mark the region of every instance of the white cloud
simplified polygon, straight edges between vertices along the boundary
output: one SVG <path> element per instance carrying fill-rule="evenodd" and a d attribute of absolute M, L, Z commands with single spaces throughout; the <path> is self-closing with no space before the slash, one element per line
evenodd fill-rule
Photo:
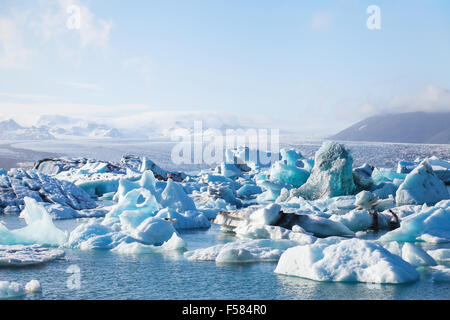
<path fill-rule="evenodd" d="M 33 54 L 39 52 L 25 45 L 24 35 L 35 36 L 34 40 L 43 41 L 58 40 L 58 45 L 65 44 L 64 37 L 72 33 L 78 36 L 80 49 L 90 46 L 104 47 L 108 44 L 113 23 L 96 17 L 90 9 L 79 0 L 58 0 L 57 2 L 39 1 L 36 8 L 24 10 L 12 7 L 6 15 L 0 17 L 0 68 L 17 69 L 22 69 L 30 65 L 30 60 Z M 79 29 L 71 29 L 67 28 L 67 21 L 70 16 L 66 9 L 71 5 L 77 5 L 80 9 L 81 24 Z"/>

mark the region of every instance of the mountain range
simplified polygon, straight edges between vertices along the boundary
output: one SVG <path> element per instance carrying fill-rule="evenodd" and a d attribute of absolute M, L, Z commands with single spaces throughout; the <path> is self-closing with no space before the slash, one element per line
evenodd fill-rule
<path fill-rule="evenodd" d="M 392 142 L 403 143 L 445 144 L 450 144 L 450 112 L 410 112 L 406 113 L 387 114 L 372 116 L 365 119 L 328 138 L 333 140 L 352 141 Z"/>

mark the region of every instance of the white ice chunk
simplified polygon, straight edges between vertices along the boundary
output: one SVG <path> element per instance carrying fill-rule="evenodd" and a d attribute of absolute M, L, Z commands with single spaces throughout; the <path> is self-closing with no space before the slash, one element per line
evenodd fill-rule
<path fill-rule="evenodd" d="M 449 193 L 445 185 L 434 173 L 432 168 L 426 159 L 410 173 L 406 177 L 404 181 L 400 186 L 396 193 L 396 201 L 398 206 L 411 204 L 416 205 L 424 204 L 433 205 L 444 199 L 449 199 L 450 197 Z"/>
<path fill-rule="evenodd" d="M 18 267 L 43 264 L 58 259 L 64 256 L 64 251 L 55 249 L 54 250 L 38 245 L 32 245 L 28 246 L 22 245 L 0 245 L 0 266 L 14 267 Z"/>
<path fill-rule="evenodd" d="M 402 254 L 401 256 L 404 260 L 417 267 L 422 266 L 437 266 L 436 261 L 421 248 L 416 246 L 411 243 L 405 243 L 402 248 Z"/>
<path fill-rule="evenodd" d="M 150 217 L 145 220 L 134 230 L 130 234 L 130 236 L 139 241 L 145 244 L 160 245 L 169 240 L 176 231 L 171 222 L 160 218 Z"/>
<path fill-rule="evenodd" d="M 42 290 L 40 282 L 37 280 L 30 280 L 25 286 L 25 291 L 31 293 L 37 293 L 42 292 Z"/>
<path fill-rule="evenodd" d="M 9 230 L 4 226 L 0 224 L 0 244 L 6 244 L 10 245 L 19 244 L 38 244 L 58 246 L 64 243 L 67 237 L 66 233 L 59 229 L 54 225 L 51 217 L 45 209 L 42 204 L 40 204 L 33 199 L 27 197 L 24 199 L 25 203 L 25 209 L 22 211 L 21 216 L 27 224 L 27 226 L 21 229 Z"/>
<path fill-rule="evenodd" d="M 428 254 L 436 260 L 434 261 L 443 262 L 450 262 L 450 249 L 447 249 L 443 248 L 445 249 L 441 249 L 431 250 L 427 251 Z"/>
<path fill-rule="evenodd" d="M 16 282 L 0 281 L 0 299 L 4 299 L 11 298 L 20 297 L 25 295 L 25 291 L 23 287 L 20 284 Z"/>
<path fill-rule="evenodd" d="M 411 242 L 422 241 L 435 243 L 446 242 L 450 242 L 450 200 L 444 200 L 432 207 L 427 207 L 425 204 L 420 211 L 404 218 L 401 222 L 400 228 L 389 232 L 381 237 L 379 241 L 392 241 Z"/>
<path fill-rule="evenodd" d="M 215 261 L 218 263 L 237 263 L 265 261 L 277 261 L 284 250 L 291 247 L 300 244 L 296 241 L 290 240 L 252 240 L 250 241 L 242 241 L 232 242 L 225 244 L 221 244 L 207 248 L 190 251 L 186 252 L 185 255 L 189 261 Z"/>
<path fill-rule="evenodd" d="M 179 250 L 183 250 L 186 248 L 186 244 L 183 239 L 179 237 L 175 232 L 172 236 L 168 241 L 164 242 L 161 246 L 147 245 L 137 242 L 133 242 L 129 243 L 123 242 L 110 251 L 125 254 L 136 254 L 157 253 L 161 253 Z"/>
<path fill-rule="evenodd" d="M 275 272 L 281 274 L 297 276 L 314 280 L 321 281 L 361 282 L 382 283 L 402 283 L 416 281 L 419 279 L 419 275 L 415 268 L 396 255 L 391 254 L 388 250 L 384 249 L 380 244 L 370 241 L 355 239 L 346 240 L 332 239 L 330 240 L 326 239 L 317 241 L 313 244 L 291 248 L 284 252 L 279 261 Z"/>
<path fill-rule="evenodd" d="M 163 207 L 165 207 L 177 210 L 180 212 L 191 210 L 197 210 L 194 202 L 186 193 L 181 185 L 177 183 L 170 179 L 168 179 L 167 185 L 161 195 L 161 203 Z"/>

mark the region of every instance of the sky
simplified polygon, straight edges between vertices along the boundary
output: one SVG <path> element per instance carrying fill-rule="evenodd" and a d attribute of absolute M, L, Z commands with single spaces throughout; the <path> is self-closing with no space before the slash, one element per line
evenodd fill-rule
<path fill-rule="evenodd" d="M 143 124 L 155 116 L 200 120 L 205 115 L 249 126 L 285 129 L 312 135 L 325 135 L 335 133 L 364 118 L 378 113 L 416 111 L 450 111 L 450 2 L 446 0 L 417 1 L 413 0 L 375 0 L 367 1 L 345 0 L 328 1 L 272 0 L 205 0 L 173 1 L 133 0 L 0 0 L 0 119 L 13 118 L 23 125 L 32 124 L 41 114 L 57 114 L 92 119 L 125 128 Z M 371 4 L 379 7 L 380 29 L 368 29 L 367 20 L 373 15 L 366 10 Z M 74 11 L 68 10 L 74 5 L 80 10 L 79 20 L 74 19 Z"/>

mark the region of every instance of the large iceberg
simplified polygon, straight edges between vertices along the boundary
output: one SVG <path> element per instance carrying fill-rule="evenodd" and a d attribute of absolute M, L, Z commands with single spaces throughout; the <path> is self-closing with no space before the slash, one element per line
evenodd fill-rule
<path fill-rule="evenodd" d="M 434 173 L 427 159 L 426 159 L 417 167 L 407 175 L 404 181 L 400 186 L 396 193 L 396 201 L 398 206 L 412 204 L 417 205 L 426 203 L 428 205 L 433 205 L 441 200 L 450 198 L 449 193 L 445 185 Z"/>
<path fill-rule="evenodd" d="M 294 196 L 301 196 L 306 199 L 312 200 L 353 194 L 356 190 L 353 178 L 352 166 L 353 160 L 348 150 L 341 144 L 334 142 L 325 142 L 322 146 L 316 153 L 314 166 L 306 183 L 299 188 L 293 191 Z"/>
<path fill-rule="evenodd" d="M 275 270 L 276 273 L 301 277 L 319 281 L 365 282 L 378 283 L 403 283 L 415 281 L 419 280 L 419 274 L 412 265 L 403 260 L 398 256 L 391 253 L 376 242 L 357 239 L 344 240 L 340 239 L 323 239 L 309 245 L 297 246 L 286 250 L 282 255 Z"/>

